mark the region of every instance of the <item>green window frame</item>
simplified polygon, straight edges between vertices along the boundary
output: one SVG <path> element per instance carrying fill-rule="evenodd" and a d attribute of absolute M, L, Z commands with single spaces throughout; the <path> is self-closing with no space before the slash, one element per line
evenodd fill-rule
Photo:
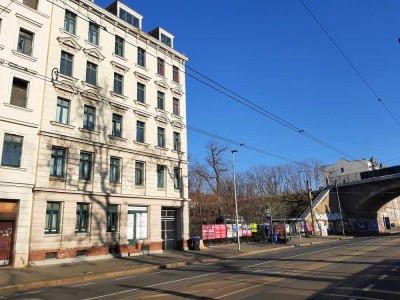
<path fill-rule="evenodd" d="M 79 179 L 82 180 L 87 180 L 87 181 L 91 180 L 92 176 L 92 172 L 93 156 L 91 153 L 83 152 L 80 153 L 79 173 Z"/>
<path fill-rule="evenodd" d="M 173 132 L 173 149 L 176 151 L 181 151 L 181 140 L 180 133 L 178 132 Z"/>
<path fill-rule="evenodd" d="M 121 57 L 124 57 L 124 42 L 125 42 L 123 38 L 118 36 L 115 36 L 115 54 Z"/>
<path fill-rule="evenodd" d="M 181 169 L 179 168 L 174 168 L 174 189 L 180 190 L 181 188 Z"/>
<path fill-rule="evenodd" d="M 164 165 L 157 165 L 157 188 L 164 188 L 165 186 L 165 169 L 166 169 Z"/>
<path fill-rule="evenodd" d="M 93 106 L 84 105 L 84 111 L 83 124 L 83 128 L 90 131 L 93 131 L 95 127 L 95 120 L 96 112 L 96 108 L 92 107 Z"/>
<path fill-rule="evenodd" d="M 110 159 L 110 183 L 119 183 L 120 181 L 120 176 L 121 168 L 120 162 L 121 164 L 121 160 L 120 158 L 112 157 Z"/>
<path fill-rule="evenodd" d="M 117 114 L 113 113 L 112 120 L 112 136 L 119 137 L 123 136 L 122 135 L 122 116 Z"/>
<path fill-rule="evenodd" d="M 56 122 L 63 124 L 69 124 L 70 103 L 70 100 L 58 97 L 57 100 L 56 120 Z"/>
<path fill-rule="evenodd" d="M 86 74 L 86 82 L 93 85 L 97 85 L 97 72 L 98 66 L 95 64 L 91 62 L 87 61 Z"/>
<path fill-rule="evenodd" d="M 75 34 L 76 30 L 76 14 L 75 14 L 70 11 L 66 10 L 65 12 L 64 25 L 64 29 L 65 31 L 70 33 Z"/>
<path fill-rule="evenodd" d="M 145 122 L 139 121 L 137 121 L 136 141 L 142 143 L 146 142 L 145 141 Z"/>
<path fill-rule="evenodd" d="M 88 232 L 89 226 L 89 211 L 90 205 L 86 203 L 77 203 L 76 216 L 76 221 L 75 232 Z"/>
<path fill-rule="evenodd" d="M 60 221 L 61 203 L 59 202 L 47 202 L 46 208 L 45 229 L 45 234 L 56 234 L 60 233 Z"/>
<path fill-rule="evenodd" d="M 63 178 L 65 176 L 65 172 L 66 152 L 66 148 L 52 147 L 51 159 L 50 166 L 50 176 L 53 177 Z"/>
<path fill-rule="evenodd" d="M 143 84 L 139 82 L 137 84 L 137 101 L 141 103 L 145 103 L 145 94 L 146 86 Z"/>
<path fill-rule="evenodd" d="M 145 166 L 144 162 L 135 162 L 135 185 L 138 186 L 144 186 L 144 176 Z"/>
<path fill-rule="evenodd" d="M 118 214 L 119 208 L 118 210 L 118 205 L 108 205 L 107 208 L 107 215 L 106 217 L 107 221 L 106 228 L 107 232 L 118 232 L 118 223 L 119 217 L 118 219 Z"/>
<path fill-rule="evenodd" d="M 161 127 L 158 127 L 158 132 L 157 130 L 158 136 L 157 142 L 158 147 L 166 148 L 165 147 L 165 129 Z"/>
<path fill-rule="evenodd" d="M 165 94 L 163 92 L 159 91 L 157 93 L 157 108 L 161 110 L 165 110 Z"/>
<path fill-rule="evenodd" d="M 123 93 L 123 88 L 124 76 L 117 73 L 114 73 L 114 87 L 113 89 L 114 93 L 122 95 Z"/>
<path fill-rule="evenodd" d="M 61 51 L 60 66 L 60 73 L 65 75 L 68 76 L 72 77 L 73 71 L 73 57 L 75 56 L 65 51 Z"/>
<path fill-rule="evenodd" d="M 21 160 L 23 143 L 23 137 L 21 136 L 10 134 L 5 133 L 4 137 L 2 155 L 1 164 L 2 166 L 15 167 L 19 168 L 21 164 Z"/>
<path fill-rule="evenodd" d="M 98 45 L 99 43 L 99 25 L 96 24 L 92 22 L 89 22 L 88 39 L 89 42 L 95 45 Z"/>
<path fill-rule="evenodd" d="M 143 49 L 139 47 L 138 46 L 138 51 L 137 64 L 142 67 L 145 68 L 146 64 L 146 51 Z"/>

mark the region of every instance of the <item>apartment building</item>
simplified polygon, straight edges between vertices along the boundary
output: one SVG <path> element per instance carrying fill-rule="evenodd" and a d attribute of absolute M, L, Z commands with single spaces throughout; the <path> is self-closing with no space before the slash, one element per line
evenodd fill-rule
<path fill-rule="evenodd" d="M 8 256 L 0 251 L 0 264 L 17 266 L 50 264 L 120 255 L 138 255 L 144 253 L 156 253 L 172 249 L 187 249 L 188 229 L 187 153 L 185 77 L 184 73 L 187 57 L 174 49 L 174 36 L 159 26 L 148 33 L 142 31 L 142 16 L 118 0 L 105 9 L 90 1 L 14 0 L 0 5 L 0 75 L 5 88 L 0 89 L 0 95 L 4 104 L 0 110 L 0 141 L 1 145 L 0 194 L 0 243 L 8 245 Z"/>
<path fill-rule="evenodd" d="M 17 0 L 13 1 L 3 0 L 0 4 L 0 123 L 0 237 L 0 266 L 24 267 L 28 265 L 29 259 L 29 247 L 32 204 L 38 140 L 38 134 L 44 86 L 46 82 L 37 74 L 44 74 L 46 70 L 47 41 L 48 41 L 50 18 L 50 5 L 48 1 L 26 0 Z"/>

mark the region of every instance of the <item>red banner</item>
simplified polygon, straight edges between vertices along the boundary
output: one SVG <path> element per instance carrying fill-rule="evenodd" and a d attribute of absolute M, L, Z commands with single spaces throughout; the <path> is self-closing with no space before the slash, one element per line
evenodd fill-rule
<path fill-rule="evenodd" d="M 220 239 L 224 239 L 227 237 L 226 226 L 225 224 L 208 224 L 206 225 L 202 225 L 202 239 L 205 240 Z"/>

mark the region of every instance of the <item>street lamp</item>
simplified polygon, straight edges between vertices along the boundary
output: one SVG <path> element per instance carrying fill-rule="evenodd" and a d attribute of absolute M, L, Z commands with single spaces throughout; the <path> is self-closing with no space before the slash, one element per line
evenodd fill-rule
<path fill-rule="evenodd" d="M 239 232 L 238 213 L 237 197 L 236 186 L 236 179 L 234 163 L 234 153 L 239 152 L 236 150 L 231 150 L 232 156 L 232 168 L 233 172 L 234 190 L 235 209 L 236 215 L 236 223 L 237 233 L 238 247 L 238 251 L 240 251 L 240 236 Z"/>

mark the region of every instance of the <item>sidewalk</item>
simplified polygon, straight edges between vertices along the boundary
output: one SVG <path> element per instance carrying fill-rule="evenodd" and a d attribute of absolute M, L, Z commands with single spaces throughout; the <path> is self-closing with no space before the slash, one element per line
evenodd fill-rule
<path fill-rule="evenodd" d="M 120 276 L 129 276 L 140 273 L 146 272 L 150 272 L 161 269 L 179 267 L 186 265 L 244 256 L 281 250 L 301 246 L 306 246 L 330 242 L 342 239 L 349 239 L 353 237 L 328 236 L 328 237 L 295 238 L 289 244 L 278 244 L 274 245 L 263 243 L 242 243 L 240 253 L 237 249 L 237 244 L 225 244 L 208 247 L 199 251 L 167 251 L 162 254 L 154 254 L 80 262 L 47 266 L 35 267 L 20 269 L 4 268 L 0 268 L 0 296 L 4 296 L 30 289 L 59 285 L 72 284 L 80 284 L 94 280 L 103 279 Z"/>

